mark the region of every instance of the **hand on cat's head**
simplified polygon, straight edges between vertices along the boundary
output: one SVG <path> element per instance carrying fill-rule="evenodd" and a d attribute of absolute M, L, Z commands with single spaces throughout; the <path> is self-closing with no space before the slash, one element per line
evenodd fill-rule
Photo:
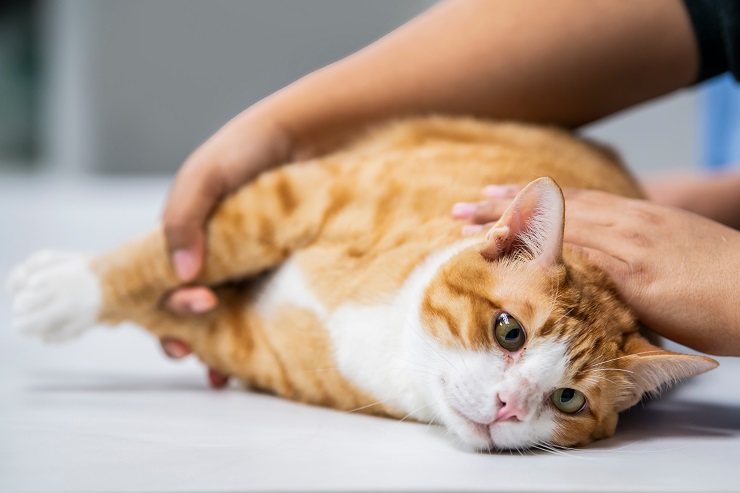
<path fill-rule="evenodd" d="M 485 236 L 477 235 L 443 264 L 425 290 L 417 317 L 409 319 L 417 337 L 409 339 L 411 363 L 426 368 L 417 376 L 430 397 L 432 412 L 466 444 L 477 449 L 583 445 L 613 435 L 619 413 L 673 382 L 711 370 L 718 363 L 708 357 L 673 353 L 652 345 L 640 333 L 635 315 L 615 292 L 613 284 L 583 256 L 564 246 L 565 203 L 559 187 L 550 178 L 539 178 L 520 191 Z"/>
<path fill-rule="evenodd" d="M 736 284 L 736 267 L 740 264 L 740 232 L 695 214 L 643 200 L 630 199 L 598 191 L 565 189 L 566 219 L 564 239 L 571 249 L 580 250 L 588 260 L 599 267 L 611 277 L 620 293 L 642 322 L 661 335 L 697 350 L 716 355 L 740 355 L 740 313 L 735 309 L 737 302 L 728 302 L 727 296 L 735 292 L 730 287 Z M 499 218 L 522 187 L 517 185 L 487 186 L 482 190 L 486 200 L 478 203 L 460 203 L 453 206 L 453 217 L 470 222 L 463 227 L 463 234 L 474 234 L 488 228 Z"/>

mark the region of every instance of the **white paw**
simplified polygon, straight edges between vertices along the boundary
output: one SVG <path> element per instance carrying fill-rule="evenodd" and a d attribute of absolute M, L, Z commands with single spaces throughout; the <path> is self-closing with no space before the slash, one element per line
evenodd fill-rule
<path fill-rule="evenodd" d="M 21 334 L 40 338 L 46 342 L 59 342 L 76 337 L 95 325 L 96 320 L 101 301 L 101 292 L 97 276 L 91 271 L 89 258 L 83 254 L 43 251 L 33 255 L 14 269 L 8 279 L 8 288 L 13 296 L 13 325 Z"/>

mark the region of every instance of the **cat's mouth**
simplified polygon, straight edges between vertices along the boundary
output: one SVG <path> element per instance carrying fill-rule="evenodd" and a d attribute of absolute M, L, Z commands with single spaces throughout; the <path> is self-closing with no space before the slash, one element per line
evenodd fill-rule
<path fill-rule="evenodd" d="M 497 446 L 494 441 L 495 429 L 501 427 L 502 425 L 516 422 L 520 422 L 520 420 L 513 416 L 503 420 L 495 420 L 489 423 L 481 423 L 470 418 L 453 406 L 449 406 L 456 416 L 463 422 L 465 427 L 469 429 L 475 437 L 483 440 L 487 443 L 487 447 L 490 448 Z"/>
<path fill-rule="evenodd" d="M 470 432 L 472 432 L 472 435 L 478 439 L 485 441 L 487 448 L 493 445 L 492 435 L 491 434 L 490 425 L 478 422 L 471 419 L 453 406 L 450 406 L 453 412 Z"/>

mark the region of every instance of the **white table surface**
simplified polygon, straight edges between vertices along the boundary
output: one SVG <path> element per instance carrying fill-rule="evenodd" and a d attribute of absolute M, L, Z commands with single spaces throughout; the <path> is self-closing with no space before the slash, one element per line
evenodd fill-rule
<path fill-rule="evenodd" d="M 203 370 L 194 360 L 175 362 L 164 358 L 153 338 L 133 327 L 94 331 L 69 345 L 51 347 L 20 338 L 10 330 L 8 295 L 0 297 L 0 492 L 155 492 L 246 491 L 637 491 L 664 492 L 740 491 L 740 359 L 723 358 L 719 369 L 697 378 L 653 402 L 624 414 L 616 436 L 577 452 L 478 455 L 461 450 L 436 427 L 344 413 L 301 405 L 235 388 L 215 392 L 207 387 Z M 97 250 L 108 247 L 145 230 L 155 222 L 166 190 L 165 180 L 114 180 L 74 183 L 43 179 L 0 176 L 0 273 L 4 278 L 11 265 L 38 248 Z"/>

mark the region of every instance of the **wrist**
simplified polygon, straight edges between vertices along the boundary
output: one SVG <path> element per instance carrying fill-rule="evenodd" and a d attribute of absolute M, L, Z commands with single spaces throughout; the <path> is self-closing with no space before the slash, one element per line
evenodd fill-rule
<path fill-rule="evenodd" d="M 293 161 L 296 153 L 295 139 L 289 127 L 282 123 L 280 119 L 268 108 L 259 103 L 243 111 L 236 119 L 239 136 L 248 136 L 251 141 L 260 143 L 266 151 L 265 162 L 270 163 L 267 168 Z"/>

